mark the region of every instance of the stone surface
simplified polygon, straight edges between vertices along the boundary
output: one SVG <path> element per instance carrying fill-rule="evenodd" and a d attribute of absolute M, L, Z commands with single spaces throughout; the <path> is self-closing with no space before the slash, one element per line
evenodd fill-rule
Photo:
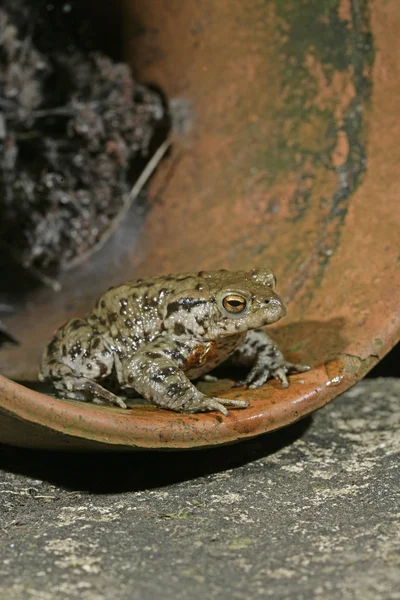
<path fill-rule="evenodd" d="M 229 599 L 266 598 L 387 600 L 400 598 L 399 421 L 400 380 L 390 379 L 365 380 L 313 416 L 286 429 L 233 445 L 205 451 L 115 454 L 63 454 L 27 451 L 4 447 L 0 448 L 0 600 L 19 599 L 148 600 L 160 597 L 167 599 Z"/>

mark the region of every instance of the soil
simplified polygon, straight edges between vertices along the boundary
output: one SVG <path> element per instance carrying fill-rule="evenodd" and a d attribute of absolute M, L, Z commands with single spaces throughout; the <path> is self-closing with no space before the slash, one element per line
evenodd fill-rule
<path fill-rule="evenodd" d="M 169 117 L 165 102 L 159 93 L 135 81 L 128 65 L 110 56 L 110 37 L 102 34 L 95 19 L 96 7 L 80 1 L 48 3 L 36 0 L 5 0 L 0 9 L 0 240 L 1 252 L 45 281 L 48 274 L 53 275 L 78 263 L 112 233 L 114 221 L 126 206 L 127 195 L 146 164 L 167 134 L 169 127 Z M 107 49 L 99 42 L 100 38 L 109 44 Z"/>

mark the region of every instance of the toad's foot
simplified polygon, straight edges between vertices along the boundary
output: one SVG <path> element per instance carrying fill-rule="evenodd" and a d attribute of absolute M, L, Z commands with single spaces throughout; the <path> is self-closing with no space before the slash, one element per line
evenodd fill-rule
<path fill-rule="evenodd" d="M 215 411 L 221 412 L 227 417 L 229 413 L 226 407 L 227 406 L 234 408 L 246 408 L 249 406 L 249 402 L 242 400 L 238 400 L 226 398 L 214 398 L 203 395 L 201 397 L 196 398 L 191 405 L 186 405 L 183 412 L 191 413 Z"/>
<path fill-rule="evenodd" d="M 289 383 L 287 376 L 288 374 L 305 372 L 310 370 L 310 366 L 306 365 L 296 364 L 283 360 L 280 364 L 271 368 L 264 368 L 261 366 L 256 364 L 250 371 L 245 379 L 236 383 L 235 387 L 247 386 L 250 389 L 255 389 L 263 385 L 271 378 L 276 378 L 281 382 L 282 388 L 289 388 Z"/>

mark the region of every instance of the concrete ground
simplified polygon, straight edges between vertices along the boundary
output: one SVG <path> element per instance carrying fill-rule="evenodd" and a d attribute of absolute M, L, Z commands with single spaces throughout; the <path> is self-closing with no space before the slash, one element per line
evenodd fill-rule
<path fill-rule="evenodd" d="M 0 600 L 51 600 L 55 598 L 92 600 L 211 599 L 334 599 L 391 600 L 400 599 L 399 415 L 400 379 L 366 379 L 318 413 L 284 430 L 227 447 L 206 451 L 104 455 L 74 455 L 27 451 L 4 447 L 0 448 Z"/>

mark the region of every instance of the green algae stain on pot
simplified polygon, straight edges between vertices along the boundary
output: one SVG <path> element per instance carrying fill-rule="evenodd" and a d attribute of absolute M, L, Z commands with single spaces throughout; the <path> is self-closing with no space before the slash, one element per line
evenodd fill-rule
<path fill-rule="evenodd" d="M 288 171 L 292 182 L 292 189 L 286 207 L 286 228 L 299 226 L 298 253 L 303 262 L 300 269 L 291 269 L 300 274 L 292 278 L 287 297 L 288 301 L 299 295 L 298 302 L 308 303 L 323 278 L 325 269 L 338 246 L 350 199 L 357 188 L 367 167 L 366 144 L 366 121 L 365 114 L 371 90 L 371 79 L 374 54 L 369 21 L 369 9 L 367 0 L 333 0 L 322 2 L 318 0 L 275 0 L 274 11 L 279 37 L 277 51 L 280 67 L 283 103 L 277 108 L 275 118 L 278 135 L 275 140 L 269 140 L 261 159 L 269 173 L 269 182 L 273 187 L 283 171 Z M 281 235 L 285 224 L 280 222 L 279 232 L 272 232 L 271 243 L 276 235 Z M 309 257 L 304 261 L 304 246 Z M 312 287 L 304 285 L 312 279 Z M 292 236 L 291 256 L 294 249 Z"/>

